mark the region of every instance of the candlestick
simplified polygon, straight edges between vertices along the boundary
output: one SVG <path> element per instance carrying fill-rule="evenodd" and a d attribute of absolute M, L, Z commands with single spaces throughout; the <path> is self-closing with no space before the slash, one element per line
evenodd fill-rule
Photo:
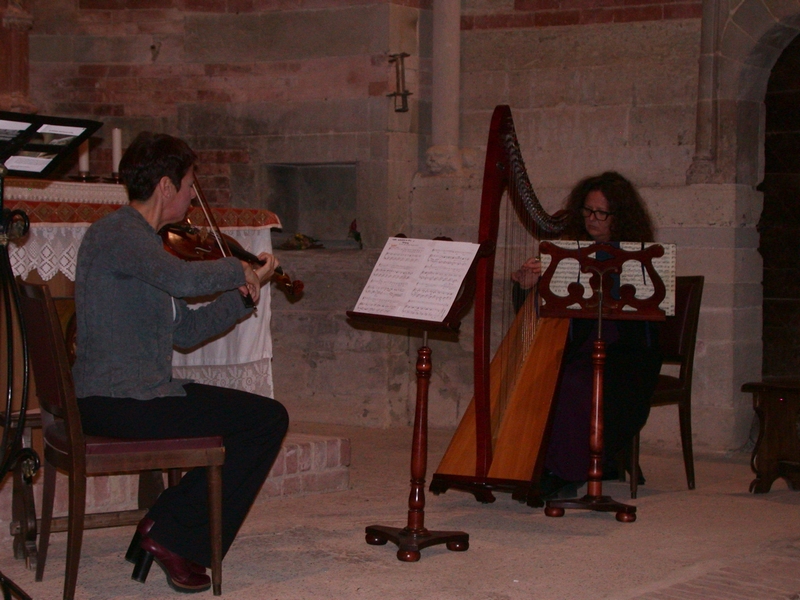
<path fill-rule="evenodd" d="M 90 172 L 89 165 L 89 144 L 88 140 L 87 140 L 80 144 L 79 151 L 79 171 L 82 175 L 86 175 Z"/>
<path fill-rule="evenodd" d="M 112 131 L 112 172 L 116 175 L 119 171 L 119 165 L 122 154 L 122 134 L 121 129 L 115 127 Z"/>

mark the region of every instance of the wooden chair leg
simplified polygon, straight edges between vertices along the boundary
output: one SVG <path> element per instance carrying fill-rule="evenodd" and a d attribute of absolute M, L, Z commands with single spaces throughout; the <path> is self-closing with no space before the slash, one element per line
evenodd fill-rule
<path fill-rule="evenodd" d="M 691 405 L 687 402 L 679 405 L 679 417 L 682 446 L 688 489 L 692 490 L 695 489 L 695 478 L 693 458 L 692 432 L 691 421 Z"/>
<path fill-rule="evenodd" d="M 73 600 L 75 592 L 79 567 L 85 516 L 86 486 L 86 478 L 84 473 L 77 474 L 73 473 L 70 477 L 68 529 L 65 577 L 63 600 Z"/>
<path fill-rule="evenodd" d="M 221 595 L 221 577 L 222 545 L 221 541 L 222 527 L 222 466 L 208 466 L 207 471 L 209 501 L 211 548 L 212 589 L 215 596 Z"/>
<path fill-rule="evenodd" d="M 143 509 L 149 509 L 154 505 L 158 497 L 164 490 L 162 470 L 149 470 L 139 473 L 138 496 L 138 508 Z"/>
<path fill-rule="evenodd" d="M 640 434 L 638 432 L 634 437 L 631 443 L 630 454 L 630 490 L 632 499 L 636 499 L 638 494 L 638 483 L 640 475 L 639 460 Z"/>
<path fill-rule="evenodd" d="M 179 484 L 182 478 L 183 474 L 183 469 L 168 469 L 168 486 L 173 487 Z"/>
<path fill-rule="evenodd" d="M 13 534 L 13 547 L 15 559 L 25 559 L 27 569 L 36 569 L 38 560 L 36 543 L 37 527 L 35 504 L 32 479 L 32 474 L 24 472 L 32 468 L 31 461 L 22 459 L 17 465 L 12 474 L 12 532 L 15 526 L 17 532 Z M 26 427 L 23 436 L 22 448 L 30 448 L 31 429 Z M 12 430 L 8 434 L 13 437 L 16 432 Z"/>
<path fill-rule="evenodd" d="M 37 564 L 36 568 L 35 581 L 39 582 L 43 580 L 43 576 L 49 545 L 55 493 L 56 475 L 57 471 L 55 467 L 45 460 L 44 470 L 42 506 L 41 527 L 37 557 Z"/>

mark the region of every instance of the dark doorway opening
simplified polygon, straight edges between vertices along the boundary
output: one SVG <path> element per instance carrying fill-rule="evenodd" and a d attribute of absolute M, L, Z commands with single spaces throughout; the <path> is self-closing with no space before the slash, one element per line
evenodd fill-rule
<path fill-rule="evenodd" d="M 800 378 L 800 36 L 797 36 L 786 48 L 774 66 L 768 84 L 765 100 L 766 109 L 765 138 L 765 177 L 759 189 L 764 192 L 764 207 L 759 227 L 761 237 L 759 250 L 763 258 L 763 379 L 774 379 L 784 377 Z"/>

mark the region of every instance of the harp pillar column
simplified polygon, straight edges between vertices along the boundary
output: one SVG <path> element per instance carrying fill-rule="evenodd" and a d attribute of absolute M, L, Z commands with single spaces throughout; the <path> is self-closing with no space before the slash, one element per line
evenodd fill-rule
<path fill-rule="evenodd" d="M 461 171 L 460 137 L 460 0 L 433 0 L 433 46 L 432 69 L 433 73 L 432 92 L 432 144 L 426 154 L 426 161 L 430 173 L 448 173 Z"/>

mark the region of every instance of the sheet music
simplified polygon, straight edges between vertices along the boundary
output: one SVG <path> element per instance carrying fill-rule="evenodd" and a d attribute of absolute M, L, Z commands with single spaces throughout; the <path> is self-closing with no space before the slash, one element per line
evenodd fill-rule
<path fill-rule="evenodd" d="M 393 237 L 388 240 L 354 309 L 357 312 L 439 322 L 444 320 L 476 255 L 479 245 L 473 243 L 415 239 Z"/>
<path fill-rule="evenodd" d="M 673 316 L 675 312 L 675 278 L 676 244 L 660 244 L 664 249 L 664 256 L 652 259 L 652 264 L 663 280 L 666 290 L 665 298 L 659 306 L 667 316 Z M 551 279 L 550 291 L 559 296 L 567 296 L 567 285 L 573 282 L 584 283 L 584 298 L 589 298 L 593 293 L 588 284 L 590 273 L 580 273 L 578 260 L 564 259 L 558 265 Z M 623 264 L 620 276 L 620 285 L 629 284 L 636 288 L 635 298 L 646 298 L 652 295 L 654 290 L 651 280 L 639 261 L 631 260 Z M 563 248 L 578 249 L 579 245 L 585 247 L 592 242 L 558 240 L 551 243 Z M 640 251 L 643 245 L 639 242 L 620 242 L 620 248 L 627 251 Z M 543 273 L 549 266 L 553 257 L 543 253 L 541 257 Z M 623 310 L 633 311 L 632 307 L 625 306 Z M 644 247 L 651 246 L 655 243 L 645 243 Z"/>

